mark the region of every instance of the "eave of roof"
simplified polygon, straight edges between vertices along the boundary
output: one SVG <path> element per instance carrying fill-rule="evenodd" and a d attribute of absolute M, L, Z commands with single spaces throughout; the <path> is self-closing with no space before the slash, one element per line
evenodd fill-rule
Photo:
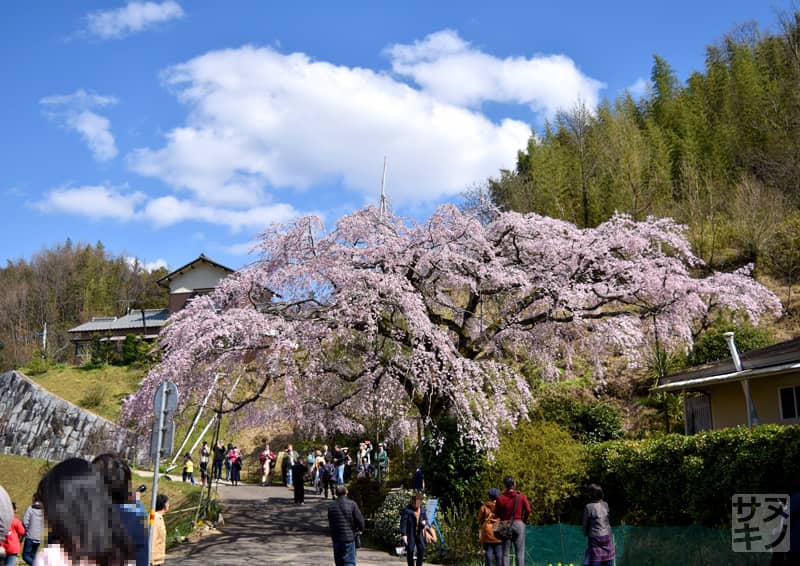
<path fill-rule="evenodd" d="M 196 263 L 204 262 L 215 267 L 225 270 L 229 273 L 233 273 L 234 270 L 215 261 L 209 258 L 202 252 L 197 258 L 164 276 L 155 282 L 163 287 L 167 287 L 168 282 L 175 277 L 191 270 Z"/>
<path fill-rule="evenodd" d="M 169 316 L 169 309 L 145 309 L 144 323 L 143 325 L 141 310 L 135 310 L 120 318 L 99 317 L 95 320 L 89 321 L 78 326 L 68 330 L 69 333 L 90 332 L 111 332 L 129 329 L 140 329 L 143 327 L 150 329 L 163 327 L 166 323 Z"/>
<path fill-rule="evenodd" d="M 800 362 L 796 362 L 779 366 L 768 367 L 757 369 L 747 369 L 740 372 L 735 371 L 730 373 L 677 381 L 673 381 L 658 386 L 657 390 L 668 391 L 695 389 L 725 383 L 736 382 L 754 378 L 760 378 L 777 375 L 794 371 L 800 370 Z"/>
<path fill-rule="evenodd" d="M 791 340 L 756 350 L 749 351 L 741 355 L 742 372 L 737 372 L 731 357 L 716 362 L 660 378 L 658 389 L 668 391 L 741 380 L 749 377 L 757 378 L 773 375 L 800 368 L 800 337 Z"/>

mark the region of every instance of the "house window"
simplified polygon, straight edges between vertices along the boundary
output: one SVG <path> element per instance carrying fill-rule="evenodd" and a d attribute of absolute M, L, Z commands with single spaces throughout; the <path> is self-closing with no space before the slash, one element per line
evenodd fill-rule
<path fill-rule="evenodd" d="M 779 388 L 780 399 L 781 415 L 782 421 L 797 420 L 800 416 L 800 386 Z"/>

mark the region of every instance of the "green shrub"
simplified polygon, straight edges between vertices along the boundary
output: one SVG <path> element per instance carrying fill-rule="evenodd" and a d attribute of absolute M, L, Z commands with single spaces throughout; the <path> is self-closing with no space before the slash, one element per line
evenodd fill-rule
<path fill-rule="evenodd" d="M 107 388 L 102 384 L 95 384 L 87 390 L 83 398 L 79 402 L 79 406 L 89 409 L 96 408 L 103 404 L 108 394 Z"/>
<path fill-rule="evenodd" d="M 381 484 L 374 479 L 356 478 L 350 482 L 348 489 L 349 493 L 348 497 L 357 503 L 364 517 L 368 518 L 374 515 L 385 498 L 388 491 L 386 484 Z"/>
<path fill-rule="evenodd" d="M 578 397 L 579 392 L 559 389 L 541 391 L 539 402 L 532 416 L 533 418 L 555 422 L 568 430 L 573 437 L 585 443 L 594 443 L 621 438 L 623 434 L 623 420 L 620 411 L 608 402 L 595 399 L 586 400 Z"/>
<path fill-rule="evenodd" d="M 42 374 L 47 372 L 50 366 L 47 359 L 43 356 L 39 350 L 33 352 L 31 359 L 27 364 L 25 374 L 32 376 Z"/>
<path fill-rule="evenodd" d="M 687 361 L 690 366 L 714 362 L 731 357 L 724 335 L 727 332 L 734 332 L 737 349 L 740 354 L 771 345 L 775 342 L 771 332 L 761 327 L 755 327 L 747 323 L 739 325 L 723 319 L 704 332 L 696 341 Z"/>
<path fill-rule="evenodd" d="M 485 475 L 488 469 L 488 462 L 485 454 L 478 452 L 471 444 L 464 442 L 453 420 L 443 420 L 437 425 L 444 442 L 439 446 L 438 441 L 424 440 L 422 448 L 424 476 L 427 491 L 438 497 L 442 506 L 447 507 L 452 503 L 480 499 L 483 485 L 486 481 Z"/>
<path fill-rule="evenodd" d="M 690 436 L 671 434 L 638 441 L 613 441 L 590 447 L 589 478 L 602 485 L 606 498 L 616 518 L 637 525 L 682 525 L 696 522 L 709 526 L 724 526 L 730 524 L 731 497 L 736 493 L 786 493 L 790 488 L 796 462 L 800 461 L 800 426 L 765 425 L 751 429 L 741 427 L 705 432 Z"/>
<path fill-rule="evenodd" d="M 402 489 L 389 492 L 381 504 L 374 516 L 373 525 L 373 533 L 376 540 L 387 549 L 392 549 L 399 545 L 401 540 L 400 525 L 401 510 L 409 504 L 411 496 L 415 492 L 411 490 Z"/>
<path fill-rule="evenodd" d="M 447 564 L 463 564 L 482 555 L 482 546 L 479 541 L 479 526 L 477 520 L 477 516 L 480 505 L 480 500 L 474 505 L 470 502 L 462 502 L 458 504 L 451 505 L 448 509 L 437 511 L 437 521 L 448 549 Z M 426 552 L 426 559 L 434 557 L 434 548 L 430 547 Z"/>
<path fill-rule="evenodd" d="M 515 479 L 518 488 L 528 496 L 532 506 L 531 523 L 549 522 L 559 519 L 569 500 L 577 495 L 586 477 L 586 451 L 583 445 L 572 437 L 567 430 L 554 423 L 543 421 L 534 421 L 520 424 L 517 429 L 503 436 L 495 458 L 492 477 L 496 478 L 498 488 L 503 476 L 510 475 Z"/>

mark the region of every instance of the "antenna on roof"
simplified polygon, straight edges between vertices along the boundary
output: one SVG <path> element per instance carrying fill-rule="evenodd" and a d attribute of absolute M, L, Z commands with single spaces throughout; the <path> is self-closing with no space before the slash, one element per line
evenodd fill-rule
<path fill-rule="evenodd" d="M 387 207 L 387 203 L 385 193 L 385 184 L 387 168 L 387 156 L 384 156 L 383 170 L 382 174 L 381 185 L 380 204 L 379 209 L 379 219 L 382 221 L 386 212 Z"/>

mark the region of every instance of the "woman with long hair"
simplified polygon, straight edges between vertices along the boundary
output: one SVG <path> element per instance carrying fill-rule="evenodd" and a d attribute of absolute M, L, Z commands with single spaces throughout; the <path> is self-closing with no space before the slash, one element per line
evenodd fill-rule
<path fill-rule="evenodd" d="M 47 524 L 53 541 L 40 551 L 33 566 L 122 566 L 135 559 L 135 546 L 123 528 L 118 510 L 114 506 L 103 479 L 88 461 L 77 458 L 70 458 L 54 466 L 40 481 L 38 489 Z"/>

